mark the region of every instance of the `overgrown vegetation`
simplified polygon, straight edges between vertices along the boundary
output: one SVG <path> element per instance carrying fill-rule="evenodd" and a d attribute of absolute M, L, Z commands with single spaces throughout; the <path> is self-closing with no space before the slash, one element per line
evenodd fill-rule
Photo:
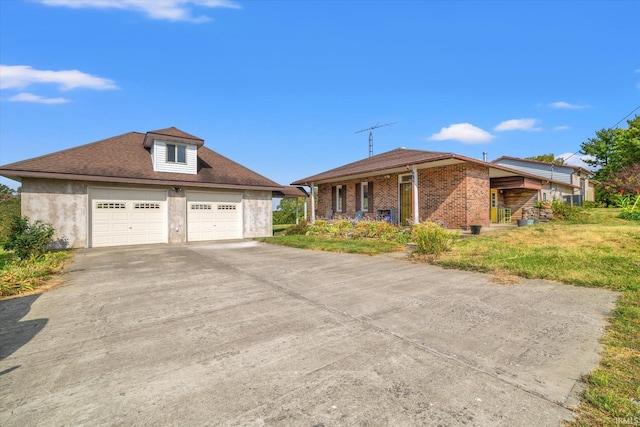
<path fill-rule="evenodd" d="M 54 230 L 51 225 L 40 221 L 30 222 L 28 218 L 19 215 L 19 203 L 17 203 L 18 212 L 14 211 L 16 203 L 12 201 L 15 197 L 6 197 L 0 204 L 0 208 L 8 206 L 4 203 L 9 202 L 11 207 L 4 210 L 0 209 L 0 218 L 3 226 L 0 230 L 4 233 L 2 246 L 5 250 L 0 250 L 0 296 L 10 296 L 32 291 L 41 286 L 60 270 L 70 255 L 69 251 L 48 252 L 47 247 L 52 241 Z"/>
<path fill-rule="evenodd" d="M 356 252 L 370 254 L 402 250 L 408 242 L 414 242 L 417 254 L 436 257 L 450 249 L 454 241 L 458 239 L 460 233 L 447 231 L 440 225 L 430 222 L 415 225 L 409 228 L 394 225 L 386 221 L 372 221 L 368 220 L 352 221 L 342 219 L 331 222 L 320 220 L 310 223 L 303 221 L 286 229 L 284 236 L 262 240 L 272 243 L 301 248 L 347 252 Z"/>
<path fill-rule="evenodd" d="M 604 340 L 604 349 L 599 367 L 586 378 L 587 386 L 582 403 L 577 411 L 578 417 L 573 426 L 613 425 L 616 418 L 639 419 L 640 413 L 640 224 L 617 218 L 620 209 L 605 209 L 595 209 L 584 213 L 580 223 L 568 221 L 558 221 L 526 227 L 515 228 L 499 233 L 488 233 L 473 239 L 461 240 L 447 253 L 433 263 L 444 267 L 500 274 L 508 273 L 527 278 L 547 279 L 575 285 L 610 289 L 621 293 Z"/>
<path fill-rule="evenodd" d="M 0 297 L 16 295 L 34 290 L 43 285 L 62 269 L 66 261 L 70 256 L 70 251 L 58 251 L 46 253 L 38 257 L 34 257 L 22 260 L 18 258 L 11 252 L 7 252 L 0 250 Z"/>
<path fill-rule="evenodd" d="M 355 241 L 366 242 L 362 245 L 379 245 L 375 242 L 385 242 L 394 243 L 390 245 L 384 245 L 385 251 L 402 249 L 404 245 L 410 242 L 414 243 L 418 254 L 436 257 L 450 248 L 454 241 L 458 239 L 458 233 L 449 232 L 436 223 L 430 222 L 415 225 L 411 227 L 401 227 L 385 221 L 371 221 L 367 220 L 353 221 L 342 219 L 331 222 L 320 220 L 311 223 L 302 220 L 299 224 L 290 226 L 285 232 L 281 239 L 271 239 L 265 240 L 273 243 L 303 248 L 305 239 L 295 239 L 291 236 L 313 236 L 313 239 L 307 239 L 310 246 L 316 249 L 323 249 L 319 242 L 326 241 L 326 250 L 338 250 L 341 241 L 345 249 L 340 251 L 351 252 Z"/>
<path fill-rule="evenodd" d="M 8 240 L 14 218 L 19 217 L 21 209 L 21 201 L 20 197 L 16 195 L 14 190 L 5 185 L 0 184 L 0 245 Z"/>
<path fill-rule="evenodd" d="M 29 218 L 24 216 L 13 217 L 7 241 L 4 245 L 4 250 L 9 250 L 14 252 L 15 256 L 22 260 L 41 255 L 46 251 L 47 247 L 52 241 L 54 233 L 54 229 L 50 224 L 37 220 L 31 224 Z"/>
<path fill-rule="evenodd" d="M 459 238 L 459 233 L 455 232 L 449 232 L 437 224 L 432 222 L 427 222 L 412 226 L 411 231 L 411 239 L 416 245 L 415 250 L 418 254 L 425 255 L 430 255 L 437 257 L 443 253 L 450 250 L 453 244 Z"/>

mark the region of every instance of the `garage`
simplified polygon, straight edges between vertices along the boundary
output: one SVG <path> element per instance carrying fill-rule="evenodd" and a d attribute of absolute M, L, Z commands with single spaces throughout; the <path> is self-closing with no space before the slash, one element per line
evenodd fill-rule
<path fill-rule="evenodd" d="M 242 195 L 238 193 L 219 193 L 187 192 L 187 241 L 194 241 L 218 240 L 231 239 L 239 239 L 243 237 L 242 228 Z"/>
<path fill-rule="evenodd" d="M 150 190 L 111 188 L 89 188 L 89 196 L 91 215 L 90 227 L 91 247 L 98 247 L 160 243 L 167 243 L 167 195 L 165 190 Z"/>

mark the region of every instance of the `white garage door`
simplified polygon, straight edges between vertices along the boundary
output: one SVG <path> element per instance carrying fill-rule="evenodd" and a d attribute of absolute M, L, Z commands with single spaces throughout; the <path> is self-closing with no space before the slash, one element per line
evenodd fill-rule
<path fill-rule="evenodd" d="M 194 241 L 216 240 L 231 239 L 237 239 L 242 238 L 242 195 L 233 193 L 211 193 L 187 192 L 187 241 Z"/>
<path fill-rule="evenodd" d="M 159 243 L 167 243 L 167 196 L 165 191 L 159 190 L 107 189 L 95 188 L 89 190 L 89 197 L 91 205 L 91 246 L 96 247 Z"/>

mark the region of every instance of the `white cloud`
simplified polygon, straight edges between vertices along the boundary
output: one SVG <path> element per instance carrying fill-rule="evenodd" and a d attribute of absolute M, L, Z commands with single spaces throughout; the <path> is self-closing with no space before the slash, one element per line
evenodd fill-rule
<path fill-rule="evenodd" d="M 193 22 L 197 23 L 211 21 L 209 17 L 203 15 L 199 16 L 194 16 L 188 5 L 210 8 L 233 8 L 240 9 L 239 5 L 229 0 L 38 0 L 43 4 L 50 6 L 60 6 L 74 8 L 119 9 L 124 10 L 130 10 L 146 14 L 150 18 L 159 20 L 180 21 Z"/>
<path fill-rule="evenodd" d="M 451 124 L 449 127 L 441 128 L 440 132 L 433 135 L 428 138 L 430 140 L 439 141 L 450 140 L 454 140 L 469 144 L 476 144 L 490 142 L 495 136 L 482 129 L 467 123 Z"/>
<path fill-rule="evenodd" d="M 570 126 L 562 125 L 558 126 L 556 126 L 552 129 L 555 131 L 560 131 L 567 130 L 571 129 Z"/>
<path fill-rule="evenodd" d="M 80 88 L 85 88 L 97 90 L 118 89 L 113 81 L 108 79 L 98 77 L 75 70 L 54 71 L 48 70 L 38 70 L 34 69 L 30 66 L 18 65 L 14 66 L 0 65 L 0 89 L 9 89 L 11 88 L 22 89 L 36 83 L 49 83 L 58 85 L 60 90 L 68 90 Z"/>
<path fill-rule="evenodd" d="M 524 119 L 515 119 L 504 121 L 497 125 L 494 130 L 499 132 L 504 131 L 518 130 L 529 131 L 539 131 L 543 129 L 539 127 L 534 127 L 537 122 L 537 119 L 522 118 Z"/>
<path fill-rule="evenodd" d="M 573 166 L 577 166 L 589 170 L 593 170 L 594 168 L 586 163 L 585 163 L 583 159 L 595 159 L 591 156 L 582 155 L 579 153 L 576 154 L 568 152 L 569 153 L 564 153 L 557 156 L 557 158 L 561 158 L 565 159 L 565 164 Z"/>
<path fill-rule="evenodd" d="M 548 105 L 552 108 L 559 109 L 571 109 L 575 110 L 589 108 L 591 107 L 588 105 L 581 105 L 573 104 L 563 101 L 559 101 L 550 104 Z"/>
<path fill-rule="evenodd" d="M 8 98 L 8 100 L 14 102 L 28 102 L 46 104 L 58 104 L 67 103 L 71 100 L 64 98 L 47 98 L 29 93 L 23 92 Z"/>

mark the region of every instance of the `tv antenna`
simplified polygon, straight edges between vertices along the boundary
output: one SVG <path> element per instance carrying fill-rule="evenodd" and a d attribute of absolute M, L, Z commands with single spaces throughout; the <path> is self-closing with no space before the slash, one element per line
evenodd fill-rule
<path fill-rule="evenodd" d="M 398 122 L 389 123 L 380 125 L 379 122 L 377 124 L 371 127 L 354 132 L 357 134 L 362 132 L 369 131 L 369 157 L 373 157 L 373 130 L 382 127 L 392 125 L 397 123 Z"/>

